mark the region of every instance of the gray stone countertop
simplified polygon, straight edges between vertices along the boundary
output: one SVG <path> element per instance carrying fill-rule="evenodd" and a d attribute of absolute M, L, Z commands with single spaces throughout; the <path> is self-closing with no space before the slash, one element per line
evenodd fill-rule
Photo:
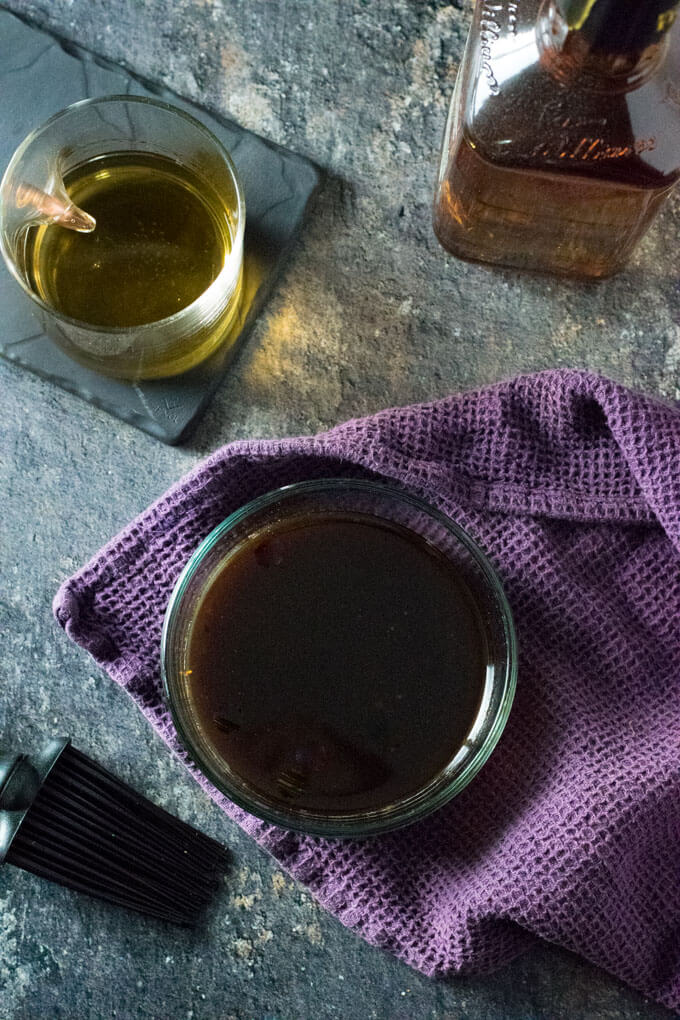
<path fill-rule="evenodd" d="M 282 280 L 189 445 L 172 449 L 8 363 L 1 363 L 0 476 L 4 498 L 0 528 L 1 738 L 34 745 L 42 734 L 69 732 L 78 746 L 174 812 L 231 845 L 235 862 L 205 929 L 190 934 L 103 905 L 9 868 L 0 871 L 0 1020 L 136 1020 L 326 1020 L 455 1020 L 657 1020 L 672 1015 L 569 953 L 541 943 L 496 975 L 432 982 L 344 930 L 222 815 L 170 755 L 130 702 L 54 625 L 49 607 L 59 582 L 205 454 L 231 439 L 312 432 L 386 406 L 432 398 L 523 371 L 562 366 L 592 368 L 648 391 L 677 398 L 680 381 L 679 197 L 671 200 L 625 273 L 601 284 L 583 284 L 478 267 L 445 256 L 431 232 L 430 208 L 440 136 L 470 17 L 470 6 L 415 0 L 9 0 L 6 7 L 318 161 L 330 175 Z"/>

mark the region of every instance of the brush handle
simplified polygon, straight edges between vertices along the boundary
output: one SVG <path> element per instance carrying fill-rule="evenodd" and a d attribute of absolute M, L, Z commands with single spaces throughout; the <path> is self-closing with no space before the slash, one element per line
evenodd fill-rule
<path fill-rule="evenodd" d="M 0 866 L 4 861 L 13 840 L 44 782 L 61 755 L 70 742 L 69 738 L 53 738 L 38 752 L 32 755 L 20 754 L 0 754 Z"/>

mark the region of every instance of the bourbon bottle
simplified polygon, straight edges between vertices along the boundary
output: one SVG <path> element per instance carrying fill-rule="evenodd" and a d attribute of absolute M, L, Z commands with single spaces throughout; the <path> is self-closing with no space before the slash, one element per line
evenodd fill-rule
<path fill-rule="evenodd" d="M 434 206 L 434 229 L 443 247 L 461 258 L 588 277 L 604 277 L 621 270 L 680 176 L 680 33 L 673 27 L 679 0 L 478 0 L 447 123 Z"/>

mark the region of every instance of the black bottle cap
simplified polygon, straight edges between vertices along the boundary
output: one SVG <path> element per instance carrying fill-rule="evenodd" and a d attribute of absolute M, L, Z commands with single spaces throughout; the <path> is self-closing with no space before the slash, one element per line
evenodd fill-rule
<path fill-rule="evenodd" d="M 581 32 L 592 48 L 607 53 L 631 53 L 638 52 L 659 41 L 671 26 L 676 17 L 680 0 L 558 0 L 558 5 L 570 29 Z"/>

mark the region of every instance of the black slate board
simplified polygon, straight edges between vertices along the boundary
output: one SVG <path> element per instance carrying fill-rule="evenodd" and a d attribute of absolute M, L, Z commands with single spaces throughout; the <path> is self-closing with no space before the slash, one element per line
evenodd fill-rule
<path fill-rule="evenodd" d="M 236 340 L 192 370 L 173 379 L 133 383 L 112 380 L 79 366 L 59 350 L 42 332 L 25 297 L 0 258 L 0 312 L 2 316 L 1 355 L 171 445 L 184 439 L 211 398 L 265 302 L 299 230 L 310 201 L 319 184 L 320 172 L 309 160 L 273 144 L 227 120 L 212 115 L 162 87 L 142 79 L 83 50 L 27 24 L 6 10 L 0 10 L 0 177 L 16 148 L 27 134 L 65 106 L 85 98 L 113 94 L 126 94 L 158 97 L 180 107 L 204 123 L 231 153 L 244 185 L 247 213 L 245 243 L 245 290 Z"/>

